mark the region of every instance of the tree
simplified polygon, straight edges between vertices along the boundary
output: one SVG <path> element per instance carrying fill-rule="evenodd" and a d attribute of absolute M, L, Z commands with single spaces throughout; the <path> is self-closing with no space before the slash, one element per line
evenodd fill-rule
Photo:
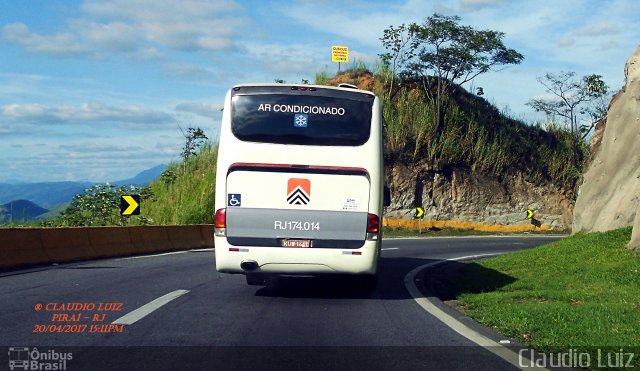
<path fill-rule="evenodd" d="M 503 43 L 504 33 L 490 30 L 477 30 L 469 26 L 459 25 L 460 17 L 454 16 L 446 16 L 435 13 L 421 25 L 413 23 L 408 26 L 409 44 L 405 51 L 398 51 L 402 67 L 401 73 L 404 77 L 419 80 L 425 93 L 434 107 L 434 123 L 436 136 L 440 136 L 443 126 L 454 84 L 461 85 L 484 73 L 491 71 L 496 66 L 521 63 L 523 55 L 513 49 L 507 48 Z M 398 32 L 404 30 L 402 26 L 396 29 L 391 27 L 385 31 L 382 39 L 384 47 L 392 51 L 391 55 L 403 45 L 404 40 L 398 36 Z"/>
<path fill-rule="evenodd" d="M 201 128 L 197 128 L 189 127 L 186 132 L 179 127 L 185 139 L 185 144 L 183 148 L 181 156 L 185 163 L 191 156 L 195 156 L 208 139 L 204 132 Z"/>
<path fill-rule="evenodd" d="M 383 35 L 380 39 L 384 48 L 391 51 L 380 55 L 383 65 L 389 69 L 390 68 L 391 80 L 387 96 L 390 99 L 392 95 L 396 73 L 398 68 L 414 57 L 414 50 L 409 47 L 412 41 L 412 34 L 407 26 L 403 24 L 396 28 L 391 26 L 383 31 Z"/>
<path fill-rule="evenodd" d="M 601 75 L 592 74 L 584 76 L 580 79 L 575 78 L 575 72 L 566 72 L 562 71 L 558 74 L 548 73 L 536 79 L 545 87 L 547 93 L 552 94 L 551 98 L 532 99 L 527 104 L 538 112 L 542 112 L 551 117 L 562 117 L 569 128 L 573 144 L 573 162 L 575 166 L 578 162 L 577 155 L 579 142 L 585 138 L 596 123 L 606 116 L 606 96 L 608 92 L 608 87 L 604 82 Z M 590 120 L 588 124 L 579 125 L 579 119 L 586 116 Z"/>
<path fill-rule="evenodd" d="M 606 104 L 604 99 L 608 92 L 608 87 L 604 82 L 601 75 L 592 74 L 584 76 L 580 79 L 575 78 L 575 72 L 562 72 L 558 74 L 548 73 L 536 79 L 545 87 L 546 92 L 553 96 L 549 98 L 532 99 L 526 104 L 538 112 L 542 112 L 551 117 L 562 117 L 567 125 L 573 137 L 584 139 L 596 122 L 606 115 Z M 590 120 L 589 124 L 579 125 L 579 118 L 587 116 Z"/>

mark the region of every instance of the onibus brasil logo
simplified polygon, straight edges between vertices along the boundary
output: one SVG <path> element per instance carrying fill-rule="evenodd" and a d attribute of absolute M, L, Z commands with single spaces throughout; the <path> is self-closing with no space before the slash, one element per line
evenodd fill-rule
<path fill-rule="evenodd" d="M 73 356 L 71 352 L 58 352 L 52 349 L 46 350 L 39 350 L 35 347 L 9 347 L 8 353 L 9 359 L 9 370 L 67 370 L 67 362 L 72 360 Z"/>

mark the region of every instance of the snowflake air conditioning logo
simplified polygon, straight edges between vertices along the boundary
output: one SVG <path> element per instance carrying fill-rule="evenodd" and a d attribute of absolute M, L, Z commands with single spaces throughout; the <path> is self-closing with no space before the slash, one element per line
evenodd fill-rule
<path fill-rule="evenodd" d="M 295 114 L 294 117 L 294 127 L 301 128 L 306 128 L 308 125 L 308 115 L 306 114 Z"/>
<path fill-rule="evenodd" d="M 310 201 L 310 189 L 311 185 L 309 179 L 292 178 L 288 180 L 287 191 L 287 203 L 294 205 L 307 205 Z"/>

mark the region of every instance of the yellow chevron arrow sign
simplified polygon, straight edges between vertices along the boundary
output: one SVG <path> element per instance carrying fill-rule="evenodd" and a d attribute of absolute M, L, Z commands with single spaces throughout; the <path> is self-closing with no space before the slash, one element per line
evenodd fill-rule
<path fill-rule="evenodd" d="M 136 215 L 140 215 L 140 195 L 122 195 L 121 198 L 120 203 L 121 215 L 125 216 Z"/>
<path fill-rule="evenodd" d="M 417 207 L 416 209 L 415 218 L 422 219 L 424 215 L 424 211 L 421 207 Z"/>
<path fill-rule="evenodd" d="M 528 219 L 532 219 L 534 215 L 534 211 L 530 210 L 532 209 L 527 209 L 527 217 Z"/>

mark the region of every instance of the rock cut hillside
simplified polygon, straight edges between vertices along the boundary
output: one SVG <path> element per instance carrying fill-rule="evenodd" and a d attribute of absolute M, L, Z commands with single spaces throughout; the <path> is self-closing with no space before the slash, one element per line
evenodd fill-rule
<path fill-rule="evenodd" d="M 419 119 L 410 105 L 426 106 L 427 101 L 410 100 L 423 95 L 418 84 L 405 81 L 389 101 L 386 86 L 378 76 L 363 70 L 345 72 L 324 83 L 328 85 L 351 83 L 362 89 L 373 91 L 384 100 L 386 124 L 396 121 L 395 129 L 409 127 L 414 131 L 406 135 L 402 143 L 392 143 L 392 134 L 388 133 L 385 148 L 385 170 L 387 181 L 391 188 L 392 204 L 386 210 L 385 217 L 411 219 L 417 206 L 424 208 L 426 219 L 467 223 L 513 225 L 532 225 L 526 217 L 526 209 L 535 209 L 537 220 L 547 228 L 567 231 L 571 225 L 575 181 L 556 175 L 571 173 L 564 168 L 569 161 L 560 156 L 559 148 L 566 147 L 562 133 L 551 133 L 505 116 L 487 101 L 461 88 L 456 88 L 453 95 L 453 111 L 457 118 L 447 125 L 441 138 L 428 139 L 428 124 L 415 124 Z M 418 136 L 424 139 L 420 146 L 413 140 Z M 547 159 L 556 159 L 553 164 Z"/>
<path fill-rule="evenodd" d="M 640 251 L 640 185 L 640 46 L 627 62 L 625 69 L 626 82 L 624 88 L 613 98 L 608 111 L 607 121 L 599 147 L 584 175 L 584 180 L 577 199 L 573 219 L 573 232 L 581 232 L 604 231 L 634 225 L 632 240 L 629 247 Z"/>

